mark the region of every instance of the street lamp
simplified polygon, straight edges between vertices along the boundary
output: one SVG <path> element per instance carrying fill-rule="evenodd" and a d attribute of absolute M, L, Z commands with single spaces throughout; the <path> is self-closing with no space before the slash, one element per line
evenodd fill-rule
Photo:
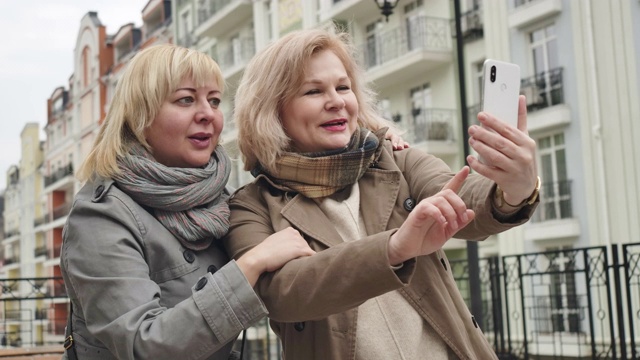
<path fill-rule="evenodd" d="M 399 1 L 400 0 L 374 0 L 376 4 L 381 11 L 382 15 L 384 15 L 386 19 L 387 23 L 388 21 L 388 17 L 393 13 L 393 9 L 395 8 Z"/>

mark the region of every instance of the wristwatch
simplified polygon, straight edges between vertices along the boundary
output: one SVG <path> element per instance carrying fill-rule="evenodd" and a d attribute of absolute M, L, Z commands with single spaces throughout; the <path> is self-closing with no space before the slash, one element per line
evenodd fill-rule
<path fill-rule="evenodd" d="M 515 205 L 508 203 L 504 198 L 504 194 L 502 190 L 498 185 L 496 188 L 496 204 L 500 208 L 504 204 L 514 208 L 521 207 L 525 205 L 531 205 L 537 200 L 539 196 L 539 192 L 541 185 L 541 180 L 538 175 L 535 188 L 529 197 L 525 199 L 520 203 Z"/>

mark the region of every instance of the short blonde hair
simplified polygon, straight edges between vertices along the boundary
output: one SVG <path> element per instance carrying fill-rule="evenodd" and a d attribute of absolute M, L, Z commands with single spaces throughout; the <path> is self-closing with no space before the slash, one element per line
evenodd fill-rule
<path fill-rule="evenodd" d="M 286 134 L 281 122 L 280 115 L 283 106 L 291 100 L 304 80 L 306 64 L 317 53 L 324 50 L 330 50 L 341 60 L 351 81 L 351 87 L 359 104 L 358 125 L 374 130 L 387 126 L 391 127 L 390 123 L 379 115 L 373 92 L 365 83 L 362 69 L 356 61 L 357 56 L 348 34 L 322 29 L 309 29 L 290 33 L 270 44 L 255 55 L 246 67 L 243 77 L 236 92 L 234 118 L 238 126 L 238 145 L 242 155 L 245 170 L 253 170 L 258 164 L 270 172 L 274 172 L 276 159 L 289 148 L 291 140 Z"/>
<path fill-rule="evenodd" d="M 208 81 L 215 80 L 222 91 L 224 86 L 224 79 L 217 63 L 205 53 L 171 44 L 164 44 L 150 47 L 140 51 L 131 59 L 118 82 L 111 104 L 90 152 L 78 171 L 77 176 L 82 182 L 97 176 L 109 178 L 120 172 L 117 162 L 117 158 L 126 154 L 133 143 L 138 143 L 151 150 L 145 138 L 145 130 L 151 126 L 163 103 L 184 79 L 189 78 L 198 86 L 202 86 Z"/>

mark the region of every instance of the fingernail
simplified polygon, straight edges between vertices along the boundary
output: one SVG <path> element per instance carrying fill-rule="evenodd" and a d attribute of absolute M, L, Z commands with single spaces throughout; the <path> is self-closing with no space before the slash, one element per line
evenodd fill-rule
<path fill-rule="evenodd" d="M 462 214 L 462 219 L 464 223 L 465 221 L 465 224 L 468 220 L 468 215 L 466 213 L 466 212 Z"/>

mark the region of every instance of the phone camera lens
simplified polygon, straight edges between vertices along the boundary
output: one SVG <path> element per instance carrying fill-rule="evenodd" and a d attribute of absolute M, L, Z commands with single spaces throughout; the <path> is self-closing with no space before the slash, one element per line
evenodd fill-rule
<path fill-rule="evenodd" d="M 491 82 L 495 82 L 496 78 L 496 66 L 492 66 L 490 72 L 490 80 Z"/>

